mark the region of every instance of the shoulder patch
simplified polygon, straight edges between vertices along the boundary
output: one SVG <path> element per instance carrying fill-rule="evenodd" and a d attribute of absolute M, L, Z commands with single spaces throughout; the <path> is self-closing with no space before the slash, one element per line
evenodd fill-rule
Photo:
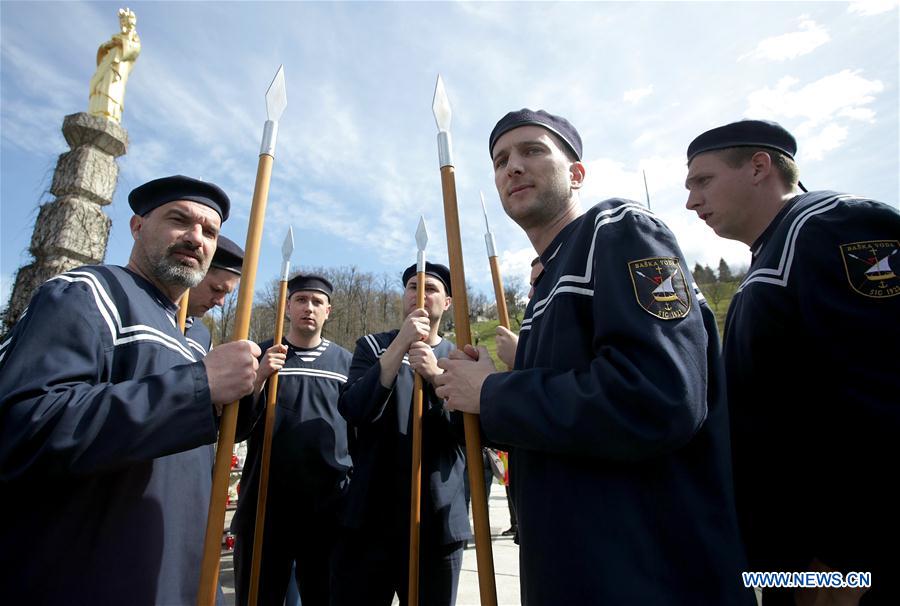
<path fill-rule="evenodd" d="M 687 315 L 691 307 L 691 300 L 683 272 L 680 267 L 679 259 L 671 257 L 652 257 L 628 262 L 628 269 L 636 299 L 641 308 L 656 317 L 665 320 L 679 319 Z"/>
<path fill-rule="evenodd" d="M 873 298 L 887 298 L 900 295 L 900 279 L 890 266 L 890 256 L 900 254 L 900 240 L 873 240 L 839 245 L 847 279 L 852 289 L 861 295 Z"/>

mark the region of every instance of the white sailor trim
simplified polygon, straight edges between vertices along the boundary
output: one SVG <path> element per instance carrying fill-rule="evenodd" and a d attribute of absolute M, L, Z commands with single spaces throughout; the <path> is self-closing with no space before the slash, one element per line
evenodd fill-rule
<path fill-rule="evenodd" d="M 283 368 L 278 371 L 279 376 L 289 376 L 293 375 L 302 376 L 309 376 L 334 380 L 344 383 L 348 380 L 347 376 L 339 373 L 317 369 L 301 368 L 291 367 L 293 368 Z"/>
<path fill-rule="evenodd" d="M 793 219 L 784 242 L 781 256 L 777 268 L 762 267 L 747 275 L 735 293 L 739 293 L 747 286 L 756 282 L 770 284 L 783 287 L 787 285 L 796 248 L 796 242 L 803 227 L 808 220 L 816 215 L 824 213 L 833 209 L 842 201 L 856 199 L 864 199 L 857 196 L 849 195 L 840 195 L 833 198 L 827 198 L 810 206 L 802 211 Z"/>
<path fill-rule="evenodd" d="M 315 361 L 318 358 L 325 352 L 330 344 L 330 342 L 323 340 L 317 348 L 307 351 L 296 351 L 295 353 L 302 361 L 307 363 Z"/>
<path fill-rule="evenodd" d="M 591 284 L 592 278 L 593 262 L 598 233 L 601 227 L 619 222 L 631 213 L 640 213 L 656 219 L 656 215 L 644 207 L 637 204 L 628 203 L 614 208 L 599 212 L 595 219 L 595 227 L 590 247 L 586 259 L 586 264 L 583 275 L 567 275 L 561 276 L 547 296 L 534 304 L 532 316 L 524 320 L 520 330 L 529 330 L 533 319 L 543 314 L 549 304 L 557 294 L 566 293 L 589 296 L 593 296 L 593 289 L 585 286 Z M 553 253 L 553 257 L 559 252 L 559 248 Z"/>
<path fill-rule="evenodd" d="M 696 282 L 692 282 L 692 286 L 694 291 L 694 293 L 699 302 L 706 302 L 706 300 L 699 287 L 697 283 Z"/>
<path fill-rule="evenodd" d="M 381 347 L 373 334 L 367 334 L 363 338 L 372 350 L 376 358 L 380 358 L 386 350 L 386 348 Z M 402 357 L 401 364 L 409 365 L 408 353 Z M 441 339 L 440 343 L 444 339 Z"/>
<path fill-rule="evenodd" d="M 548 263 L 557 256 L 562 247 L 563 243 L 560 243 L 552 254 L 548 257 L 547 261 Z"/>
<path fill-rule="evenodd" d="M 0 344 L 0 361 L 1 363 L 6 354 L 8 346 L 12 339 L 11 335 L 7 340 Z M 22 312 L 17 321 L 21 321 L 25 317 L 29 310 L 27 306 Z"/>
<path fill-rule="evenodd" d="M 0 345 L 0 362 L 3 362 L 2 361 L 5 356 L 7 348 L 9 344 L 12 339 L 12 337 L 10 337 Z"/>
<path fill-rule="evenodd" d="M 363 338 L 372 350 L 376 358 L 380 358 L 382 354 L 386 351 L 385 348 L 381 348 L 373 334 L 367 334 Z"/>
<path fill-rule="evenodd" d="M 188 346 L 199 352 L 204 357 L 209 353 L 200 343 L 193 339 L 186 337 L 186 341 L 188 342 Z"/>
<path fill-rule="evenodd" d="M 80 282 L 87 284 L 94 298 L 97 308 L 107 325 L 114 346 L 140 341 L 148 341 L 158 343 L 180 354 L 191 362 L 197 361 L 189 349 L 183 345 L 176 339 L 153 327 L 142 325 L 123 326 L 116 307 L 108 294 L 94 274 L 87 272 L 68 272 L 47 280 L 63 280 L 71 283 Z M 137 333 L 126 337 L 130 333 Z"/>

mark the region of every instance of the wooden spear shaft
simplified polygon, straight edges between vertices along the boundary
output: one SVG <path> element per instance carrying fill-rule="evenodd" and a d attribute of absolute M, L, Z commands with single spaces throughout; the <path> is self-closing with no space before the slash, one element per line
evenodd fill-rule
<path fill-rule="evenodd" d="M 224 528 L 225 511 L 238 409 L 238 401 L 224 408 L 221 418 L 213 475 L 212 487 L 204 545 L 200 582 L 197 602 L 198 606 L 214 606 L 216 597 L 222 532 Z M 255 185 L 245 250 L 242 278 L 240 283 L 236 316 L 231 340 L 239 340 L 248 338 L 259 252 L 271 174 L 274 158 L 266 153 L 259 156 L 258 172 Z"/>
<path fill-rule="evenodd" d="M 491 539 L 486 496 L 479 422 L 477 415 L 465 413 L 464 426 L 472 508 L 475 527 L 476 555 L 479 579 L 479 587 L 482 606 L 496 606 L 497 602 Z M 462 349 L 471 343 L 471 337 L 459 223 L 454 166 L 441 166 L 441 177 L 449 260 L 451 273 L 451 282 L 454 286 L 453 306 L 457 348 Z"/>
<path fill-rule="evenodd" d="M 264 129 L 250 213 L 244 260 L 244 269 L 239 289 L 236 317 L 232 337 L 234 341 L 248 338 L 259 253 L 274 157 L 278 121 L 286 106 L 286 98 L 283 67 L 279 68 L 266 93 L 267 119 Z M 206 531 L 197 598 L 197 606 L 213 606 L 217 593 L 221 537 L 224 527 L 225 511 L 238 409 L 238 401 L 225 407 L 221 417 Z"/>
<path fill-rule="evenodd" d="M 423 378 L 419 373 L 415 373 L 412 409 L 412 456 L 410 502 L 410 522 L 408 584 L 408 596 L 407 603 L 412 606 L 418 606 L 418 591 L 421 515 L 421 480 L 422 426 L 424 391 Z M 425 274 L 426 266 L 425 251 L 428 239 L 424 217 L 421 217 L 416 231 L 417 255 L 417 309 L 423 309 L 425 302 Z"/>
<path fill-rule="evenodd" d="M 490 256 L 489 261 L 494 289 L 499 320 L 500 325 L 508 329 L 510 328 L 510 323 L 503 285 L 497 258 L 496 256 Z"/>
<path fill-rule="evenodd" d="M 449 131 L 452 112 L 440 74 L 437 80 L 432 107 L 438 129 L 438 150 L 451 277 L 451 282 L 457 294 L 453 297 L 454 317 L 457 337 L 456 343 L 459 350 L 471 344 L 471 339 L 457 204 L 457 197 Z M 479 422 L 476 415 L 464 414 L 464 426 L 472 508 L 475 527 L 475 537 L 480 596 L 482 606 L 496 606 L 497 602 L 489 521 L 485 488 Z"/>
<path fill-rule="evenodd" d="M 411 606 L 418 606 L 418 593 L 420 530 L 421 477 L 422 433 L 423 401 L 423 378 L 415 372 L 414 379 L 412 433 L 412 458 L 410 516 L 409 564 L 408 577 L 408 598 L 407 603 Z M 424 308 L 424 293 L 425 273 L 422 271 L 417 273 L 417 308 Z"/>
<path fill-rule="evenodd" d="M 500 325 L 508 329 L 510 328 L 510 324 L 504 290 L 496 253 L 496 248 L 493 235 L 490 229 L 483 193 L 480 192 L 481 201 L 485 222 L 486 231 L 484 235 L 486 246 L 486 250 L 489 261 L 494 289 L 499 321 Z"/>
<path fill-rule="evenodd" d="M 180 300 L 177 318 L 178 328 L 183 335 L 185 331 L 188 307 L 190 290 L 187 290 Z"/>
<path fill-rule="evenodd" d="M 268 483 L 276 408 L 278 381 L 277 371 L 269 378 L 266 402 L 264 436 L 263 442 L 254 536 L 249 594 L 249 600 L 250 606 L 256 606 L 258 597 L 260 570 L 266 510 Z M 278 344 L 282 342 L 287 293 L 287 280 L 282 280 L 280 285 L 275 328 L 273 343 Z"/>

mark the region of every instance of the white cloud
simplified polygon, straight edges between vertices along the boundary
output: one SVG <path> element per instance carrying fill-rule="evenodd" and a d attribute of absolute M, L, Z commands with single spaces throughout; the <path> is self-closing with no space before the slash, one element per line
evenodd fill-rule
<path fill-rule="evenodd" d="M 641 132 L 638 136 L 633 142 L 633 145 L 638 146 L 642 146 L 646 144 L 654 142 L 660 138 L 661 131 L 658 129 L 649 129 Z"/>
<path fill-rule="evenodd" d="M 870 121 L 874 113 L 860 106 L 871 104 L 875 99 L 874 94 L 882 92 L 885 86 L 878 80 L 868 80 L 860 75 L 859 70 L 852 71 L 845 69 L 838 73 L 827 76 L 798 89 L 799 79 L 791 77 L 782 78 L 773 89 L 768 87 L 750 93 L 748 100 L 748 108 L 744 116 L 757 116 L 778 115 L 791 118 L 802 118 L 810 122 L 810 126 L 817 126 L 838 115 L 855 118 L 862 115 Z M 861 115 L 859 109 L 865 110 Z"/>
<path fill-rule="evenodd" d="M 709 266 L 714 269 L 718 266 L 719 259 L 724 258 L 733 270 L 749 266 L 751 256 L 748 247 L 741 242 L 720 238 L 702 221 L 693 212 L 669 213 L 664 219 L 669 228 L 674 232 L 684 255 L 692 271 L 695 262 Z"/>
<path fill-rule="evenodd" d="M 883 13 L 896 8 L 900 5 L 899 0 L 856 0 L 848 4 L 847 12 L 864 16 L 871 16 Z"/>
<path fill-rule="evenodd" d="M 79 104 L 73 104 L 76 96 L 58 91 L 88 90 L 86 84 L 78 82 L 67 74 L 61 68 L 30 53 L 25 42 L 19 42 L 17 33 L 13 31 L 10 37 L 4 29 L 4 39 L 0 48 L 3 63 L 4 79 L 9 78 L 13 86 L 4 86 L 2 99 L 3 115 L 2 137 L 4 141 L 25 151 L 40 156 L 51 156 L 68 150 L 60 131 L 63 117 L 79 108 Z"/>
<path fill-rule="evenodd" d="M 648 96 L 653 92 L 653 86 L 652 84 L 645 87 L 626 91 L 623 95 L 623 100 L 630 103 L 635 103 Z"/>
<path fill-rule="evenodd" d="M 572 119 L 583 135 L 589 160 L 584 207 L 613 196 L 645 201 L 642 168 L 647 171 L 653 210 L 674 229 L 688 256 L 703 254 L 714 266 L 721 255 L 734 265 L 728 246 L 684 208 L 685 144 L 704 129 L 736 119 L 747 106 L 808 135 L 800 147 L 839 158 L 835 146 L 848 148 L 859 125 L 879 119 L 868 145 L 854 156 L 859 166 L 871 166 L 870 154 L 896 164 L 896 111 L 896 74 L 883 59 L 895 45 L 896 12 L 858 25 L 845 4 L 815 5 L 815 16 L 797 18 L 796 6 L 768 3 L 757 5 L 642 3 L 580 5 L 575 21 L 569 4 L 521 3 L 220 4 L 211 11 L 204 5 L 147 3 L 138 18 L 145 49 L 129 82 L 124 123 L 132 139 L 128 155 L 121 158 L 117 202 L 104 210 L 114 217 L 108 261 L 124 261 L 130 248 L 125 193 L 145 179 L 176 172 L 212 179 L 224 187 L 234 203 L 226 234 L 240 241 L 249 209 L 265 107 L 263 95 L 280 60 L 287 71 L 289 105 L 280 127 L 267 213 L 266 247 L 278 252 L 289 221 L 298 233 L 298 260 L 321 266 L 357 264 L 362 271 L 392 271 L 413 261 L 415 250 L 413 235 L 419 214 L 424 212 L 432 236 L 428 256 L 445 263 L 446 249 L 431 103 L 435 74 L 442 71 L 454 111 L 453 132 L 459 211 L 468 283 L 490 292 L 478 191 L 484 189 L 505 275 L 526 277 L 533 253 L 521 229 L 502 214 L 494 189 L 484 141 L 497 118 L 517 107 L 543 107 Z M 19 157 L 44 166 L 48 182 L 56 156 L 67 149 L 58 128 L 63 115 L 83 109 L 97 45 L 115 30 L 114 6 L 63 2 L 48 12 L 33 3 L 3 3 L 2 65 L 3 259 L 8 265 L 26 245 L 30 227 L 10 212 L 15 200 L 40 197 L 45 186 L 31 175 L 25 184 L 12 168 Z M 734 59 L 772 34 L 798 35 L 807 45 L 834 30 L 833 39 L 813 56 L 820 71 L 775 85 L 795 64 L 756 60 L 735 71 Z M 841 161 L 841 185 L 857 192 L 872 182 L 856 167 Z M 707 79 L 699 86 L 682 72 L 702 55 Z M 569 67 L 576 54 L 587 65 L 607 65 L 602 78 Z M 625 32 L 646 42 L 638 46 L 616 43 Z M 563 44 L 554 43 L 563 24 L 574 32 Z M 262 272 L 277 276 L 277 260 Z M 703 55 L 703 47 L 722 51 Z"/>
<path fill-rule="evenodd" d="M 822 159 L 824 152 L 837 148 L 847 137 L 846 121 L 874 122 L 875 112 L 867 106 L 875 101 L 875 95 L 884 91 L 884 84 L 878 80 L 869 80 L 860 75 L 859 70 L 846 70 L 827 76 L 799 88 L 800 81 L 793 77 L 782 78 L 773 89 L 768 87 L 752 92 L 749 97 L 744 117 L 783 120 L 800 123 L 790 131 L 799 139 L 805 142 L 800 151 L 805 157 L 814 160 Z"/>
<path fill-rule="evenodd" d="M 528 285 L 529 281 L 532 261 L 536 255 L 535 249 L 529 246 L 523 248 L 502 251 L 498 258 L 501 276 L 503 277 L 504 283 L 508 283 L 511 279 L 516 279 L 520 280 L 523 286 Z"/>
<path fill-rule="evenodd" d="M 687 193 L 683 186 L 686 174 L 685 159 L 681 154 L 651 156 L 641 159 L 633 166 L 626 167 L 620 162 L 605 157 L 587 162 L 587 177 L 581 194 L 585 209 L 603 199 L 611 197 L 621 197 L 644 203 L 646 199 L 642 172 L 646 171 L 652 210 L 673 232 L 691 268 L 696 262 L 716 268 L 720 258 L 724 258 L 733 269 L 748 266 L 750 258 L 747 246 L 739 242 L 720 238 L 692 212 L 685 210 Z"/>
<path fill-rule="evenodd" d="M 686 172 L 684 157 L 680 155 L 654 156 L 640 159 L 635 166 L 626 167 L 620 162 L 607 157 L 586 162 L 587 174 L 581 196 L 585 204 L 592 204 L 600 200 L 612 197 L 626 198 L 643 203 L 647 202 L 644 181 L 644 172 L 647 177 L 647 189 L 650 195 L 652 209 L 656 212 L 669 211 L 673 209 L 680 211 L 683 200 L 683 183 Z"/>
<path fill-rule="evenodd" d="M 803 146 L 801 150 L 805 159 L 814 160 L 821 160 L 827 152 L 838 148 L 846 139 L 848 132 L 848 128 L 833 124 L 829 124 L 824 128 L 817 132 L 807 135 L 804 139 Z"/>
<path fill-rule="evenodd" d="M 739 61 L 746 59 L 754 59 L 776 61 L 782 61 L 795 58 L 809 53 L 829 41 L 830 37 L 827 30 L 810 19 L 801 16 L 800 31 L 780 35 L 767 38 L 759 42 L 755 50 L 739 57 Z"/>

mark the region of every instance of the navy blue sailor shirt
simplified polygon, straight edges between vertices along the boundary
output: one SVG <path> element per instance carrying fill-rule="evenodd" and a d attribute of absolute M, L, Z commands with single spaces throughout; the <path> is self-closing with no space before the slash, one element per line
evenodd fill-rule
<path fill-rule="evenodd" d="M 885 581 L 896 576 L 900 501 L 893 487 L 898 459 L 897 437 L 900 433 L 900 211 L 863 197 L 817 190 L 790 199 L 751 248 L 753 256 L 750 268 L 732 300 L 726 320 L 724 352 L 731 417 L 737 505 L 751 565 L 760 570 L 805 570 L 814 556 L 835 569 L 874 572 L 870 598 L 887 589 Z M 893 597 L 883 603 L 897 603 L 898 587 L 894 582 Z"/>
<path fill-rule="evenodd" d="M 353 477 L 343 517 L 344 526 L 382 535 L 403 545 L 408 541 L 410 486 L 412 459 L 411 409 L 415 375 L 405 356 L 393 385 L 386 389 L 380 382 L 381 365 L 379 359 L 400 331 L 393 331 L 367 335 L 357 340 L 348 380 L 341 394 L 339 410 L 349 423 L 351 434 L 351 453 L 354 463 Z M 422 474 L 421 539 L 423 545 L 439 546 L 467 540 L 472 536 L 465 499 L 466 465 L 461 413 L 447 411 L 427 380 L 424 385 L 422 433 Z M 447 357 L 455 346 L 443 339 L 432 348 L 437 359 Z"/>
<path fill-rule="evenodd" d="M 200 360 L 207 355 L 212 348 L 212 337 L 208 328 L 202 320 L 202 317 L 187 317 L 185 324 L 185 336 L 189 347 L 195 351 Z"/>
<path fill-rule="evenodd" d="M 509 446 L 511 483 L 519 525 L 522 604 L 658 604 L 694 606 L 698 604 L 754 604 L 752 592 L 742 587 L 740 572 L 745 566 L 733 502 L 727 415 L 717 334 L 713 314 L 695 290 L 686 263 L 671 231 L 647 209 L 631 201 L 612 199 L 601 202 L 564 228 L 541 255 L 544 267 L 523 320 L 513 371 L 489 375 L 481 390 L 481 427 L 488 439 Z"/>
<path fill-rule="evenodd" d="M 0 531 L 0 585 L 7 603 L 102 604 L 185 604 L 195 602 L 211 483 L 212 445 L 218 432 L 206 372 L 176 326 L 176 306 L 149 282 L 122 266 L 87 266 L 56 276 L 41 286 L 0 352 L 0 516 L 5 521 Z"/>
<path fill-rule="evenodd" d="M 337 409 L 340 388 L 346 383 L 351 356 L 349 351 L 326 339 L 314 348 L 298 348 L 285 338 L 281 341 L 288 348 L 285 366 L 279 371 L 276 411 L 271 454 L 267 508 L 286 506 L 293 511 L 298 525 L 311 520 L 302 520 L 302 516 L 337 510 L 347 490 L 352 464 L 349 453 L 346 422 Z M 267 382 L 254 406 L 248 398 L 243 400 L 239 412 L 237 441 L 248 439 L 248 450 L 241 479 L 241 494 L 232 526 L 233 530 L 247 529 L 251 531 L 255 522 L 265 422 L 265 404 L 270 386 Z M 264 354 L 274 343 L 271 339 L 258 345 Z"/>

